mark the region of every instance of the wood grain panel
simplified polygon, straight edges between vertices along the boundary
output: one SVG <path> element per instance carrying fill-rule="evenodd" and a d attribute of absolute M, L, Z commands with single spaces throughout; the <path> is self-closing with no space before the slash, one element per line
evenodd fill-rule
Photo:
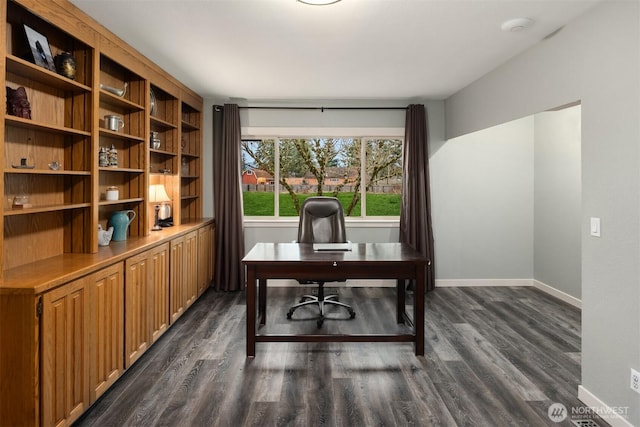
<path fill-rule="evenodd" d="M 117 380 L 124 370 L 124 288 L 123 263 L 118 263 L 92 275 L 89 295 L 90 307 L 90 323 L 91 339 L 89 352 L 90 376 L 90 402 L 94 402 L 102 394 Z"/>
<path fill-rule="evenodd" d="M 198 232 L 194 231 L 185 236 L 184 264 L 185 268 L 185 308 L 189 307 L 196 299 L 198 295 Z"/>
<path fill-rule="evenodd" d="M 8 74 L 6 78 L 6 85 L 15 89 L 19 87 L 25 87 L 26 93 L 31 106 L 31 119 L 37 122 L 43 122 L 61 126 L 65 126 L 65 96 L 64 92 L 45 84 L 18 75 Z"/>
<path fill-rule="evenodd" d="M 86 279 L 80 279 L 67 285 L 47 293 L 43 296 L 42 341 L 42 394 L 41 398 L 42 412 L 42 425 L 69 425 L 86 409 L 89 403 L 88 370 L 86 354 L 88 346 L 88 308 L 87 293 L 85 287 Z"/>
<path fill-rule="evenodd" d="M 125 367 L 128 368 L 146 351 L 150 344 L 150 279 L 149 262 L 147 252 L 125 260 Z"/>
<path fill-rule="evenodd" d="M 0 298 L 0 325 L 10 325 L 10 327 L 0 327 L 0 359 L 0 396 L 0 420 L 8 425 L 36 425 L 40 418 L 39 393 L 40 357 L 39 320 L 36 314 L 37 302 L 40 300 L 32 295 L 7 295 Z"/>
<path fill-rule="evenodd" d="M 64 249 L 63 218 L 61 211 L 41 214 L 6 217 L 4 221 L 4 242 L 3 249 L 5 269 L 17 268 L 30 262 L 35 262 L 62 254 Z"/>
<path fill-rule="evenodd" d="M 34 166 L 38 170 L 48 170 L 48 164 L 55 160 L 61 163 L 61 169 L 64 169 L 65 163 L 64 135 L 46 133 L 18 127 L 6 126 L 5 141 L 4 147 L 5 159 L 4 168 L 11 171 L 13 165 L 20 165 L 21 158 L 27 158 L 27 165 Z M 72 165 L 67 165 L 70 169 Z"/>
<path fill-rule="evenodd" d="M 154 342 L 167 331 L 169 323 L 169 243 L 158 246 L 149 252 L 149 258 L 151 274 L 152 294 L 151 337 L 151 341 Z"/>
<path fill-rule="evenodd" d="M 185 283 L 185 276 L 186 272 L 184 258 L 185 242 L 184 235 L 182 237 L 172 240 L 170 246 L 170 289 L 169 293 L 170 297 L 170 323 L 174 323 L 183 313 L 185 309 L 186 294 Z"/>
<path fill-rule="evenodd" d="M 198 294 L 201 295 L 210 285 L 213 279 L 214 259 L 214 230 L 213 225 L 200 228 L 198 231 Z"/>

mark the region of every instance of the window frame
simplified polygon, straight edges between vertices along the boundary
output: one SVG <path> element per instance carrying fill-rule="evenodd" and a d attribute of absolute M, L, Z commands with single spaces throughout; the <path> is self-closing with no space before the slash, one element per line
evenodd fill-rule
<path fill-rule="evenodd" d="M 378 139 L 400 139 L 404 145 L 404 128 L 300 128 L 242 127 L 241 132 L 241 140 L 262 140 L 271 139 L 275 140 L 274 155 L 274 168 L 278 174 L 279 168 L 279 139 L 304 138 L 352 138 L 361 140 L 360 153 L 361 168 L 365 167 L 364 177 L 366 181 L 366 147 L 365 140 Z M 294 224 L 298 226 L 299 216 L 279 216 L 279 197 L 275 196 L 280 194 L 277 175 L 274 179 L 275 183 L 274 192 L 274 216 L 245 216 L 243 208 L 243 222 L 247 225 L 258 226 L 265 225 L 273 226 L 279 224 L 286 227 Z M 357 217 L 345 217 L 345 221 L 351 225 L 362 224 L 366 227 L 387 227 L 399 224 L 400 216 L 370 216 L 366 215 L 366 185 L 362 185 L 360 189 L 361 195 L 361 212 L 365 213 Z"/>

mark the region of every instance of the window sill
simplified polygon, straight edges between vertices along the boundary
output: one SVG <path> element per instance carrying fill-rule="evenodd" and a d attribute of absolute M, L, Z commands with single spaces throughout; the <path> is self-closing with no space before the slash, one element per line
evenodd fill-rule
<path fill-rule="evenodd" d="M 297 227 L 299 221 L 297 217 L 282 219 L 284 218 L 244 218 L 243 223 L 246 228 L 261 228 L 265 227 L 276 228 L 286 228 Z M 399 220 L 398 216 L 393 218 L 386 219 L 376 218 L 345 218 L 346 227 L 361 228 L 399 228 Z"/>

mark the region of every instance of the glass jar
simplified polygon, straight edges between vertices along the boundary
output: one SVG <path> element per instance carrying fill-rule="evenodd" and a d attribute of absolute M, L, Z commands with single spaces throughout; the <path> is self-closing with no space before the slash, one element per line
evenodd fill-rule
<path fill-rule="evenodd" d="M 188 161 L 186 157 L 182 157 L 181 164 L 181 174 L 184 176 L 188 176 L 189 174 L 189 165 Z"/>
<path fill-rule="evenodd" d="M 112 144 L 110 149 L 108 152 L 108 165 L 111 167 L 118 167 L 118 154 L 117 150 L 113 144 Z"/>
<path fill-rule="evenodd" d="M 105 167 L 109 166 L 109 161 L 107 149 L 106 147 L 100 147 L 99 150 L 99 166 L 101 167 Z"/>
<path fill-rule="evenodd" d="M 115 201 L 119 199 L 119 192 L 118 187 L 114 186 L 111 186 L 107 188 L 106 193 L 106 200 L 109 201 Z"/>

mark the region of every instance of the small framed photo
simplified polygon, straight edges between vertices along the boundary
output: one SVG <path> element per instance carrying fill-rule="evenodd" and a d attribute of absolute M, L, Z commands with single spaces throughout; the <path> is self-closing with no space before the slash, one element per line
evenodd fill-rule
<path fill-rule="evenodd" d="M 25 32 L 34 63 L 51 71 L 55 72 L 56 70 L 53 58 L 47 38 L 33 29 L 26 25 L 24 25 Z"/>

